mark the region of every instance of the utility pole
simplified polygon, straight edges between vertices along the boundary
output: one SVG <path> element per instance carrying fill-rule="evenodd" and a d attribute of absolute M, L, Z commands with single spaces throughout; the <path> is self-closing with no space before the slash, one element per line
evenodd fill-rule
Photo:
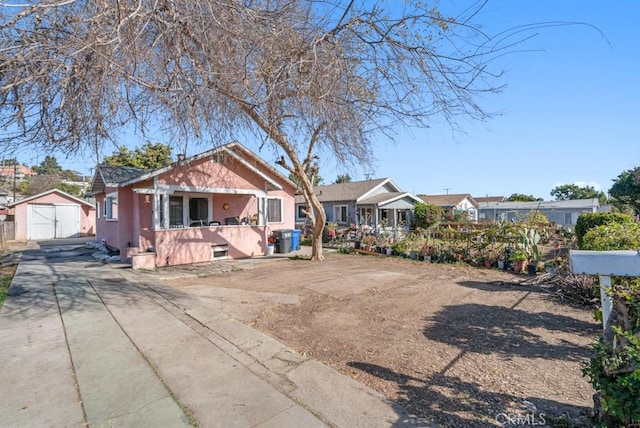
<path fill-rule="evenodd" d="M 16 183 L 17 157 L 16 159 L 13 166 L 13 202 L 17 201 L 16 200 Z"/>
<path fill-rule="evenodd" d="M 444 191 L 445 189 L 447 196 L 449 194 L 449 190 L 451 190 L 451 188 L 443 188 Z"/>

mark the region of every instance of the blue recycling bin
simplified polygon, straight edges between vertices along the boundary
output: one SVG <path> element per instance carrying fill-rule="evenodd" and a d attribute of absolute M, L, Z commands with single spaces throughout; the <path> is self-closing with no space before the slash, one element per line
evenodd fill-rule
<path fill-rule="evenodd" d="M 292 251 L 295 251 L 300 249 L 300 244 L 301 230 L 297 229 L 293 229 L 295 230 L 292 230 L 291 243 L 291 247 Z"/>

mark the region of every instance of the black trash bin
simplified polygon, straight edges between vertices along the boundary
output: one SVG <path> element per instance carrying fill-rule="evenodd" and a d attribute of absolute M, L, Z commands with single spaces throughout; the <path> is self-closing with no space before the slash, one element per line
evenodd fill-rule
<path fill-rule="evenodd" d="M 280 230 L 274 230 L 273 233 L 276 242 L 276 246 L 275 251 L 278 253 L 287 253 L 291 252 L 292 248 L 292 236 L 293 230 L 289 229 L 282 229 Z"/>

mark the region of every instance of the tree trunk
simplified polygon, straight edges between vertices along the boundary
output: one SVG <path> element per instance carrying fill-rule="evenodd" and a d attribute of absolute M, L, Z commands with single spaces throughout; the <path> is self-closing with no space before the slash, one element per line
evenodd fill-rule
<path fill-rule="evenodd" d="M 316 213 L 312 222 L 312 251 L 311 260 L 316 260 L 320 261 L 324 259 L 322 243 L 322 239 L 326 218 L 323 206 L 318 200 L 315 194 L 311 193 L 311 199 L 308 203 Z"/>
<path fill-rule="evenodd" d="M 311 260 L 322 261 L 324 258 L 322 244 L 322 237 L 326 219 L 326 215 L 322 205 L 313 191 L 313 186 L 312 182 L 303 170 L 300 174 L 296 170 L 307 206 L 308 216 L 311 222 L 312 228 L 312 251 Z"/>

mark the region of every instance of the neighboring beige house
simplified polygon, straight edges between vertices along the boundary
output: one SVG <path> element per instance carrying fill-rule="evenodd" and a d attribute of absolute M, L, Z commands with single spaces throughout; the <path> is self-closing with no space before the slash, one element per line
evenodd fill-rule
<path fill-rule="evenodd" d="M 20 200 L 7 205 L 14 216 L 15 226 L 15 240 L 38 240 L 87 236 L 95 235 L 95 208 L 91 203 L 57 189 L 53 189 Z"/>
<path fill-rule="evenodd" d="M 469 194 L 445 194 L 429 195 L 419 194 L 418 197 L 423 201 L 429 204 L 437 206 L 441 208 L 446 216 L 456 213 L 463 213 L 469 221 L 476 222 L 478 219 L 478 202 Z"/>

